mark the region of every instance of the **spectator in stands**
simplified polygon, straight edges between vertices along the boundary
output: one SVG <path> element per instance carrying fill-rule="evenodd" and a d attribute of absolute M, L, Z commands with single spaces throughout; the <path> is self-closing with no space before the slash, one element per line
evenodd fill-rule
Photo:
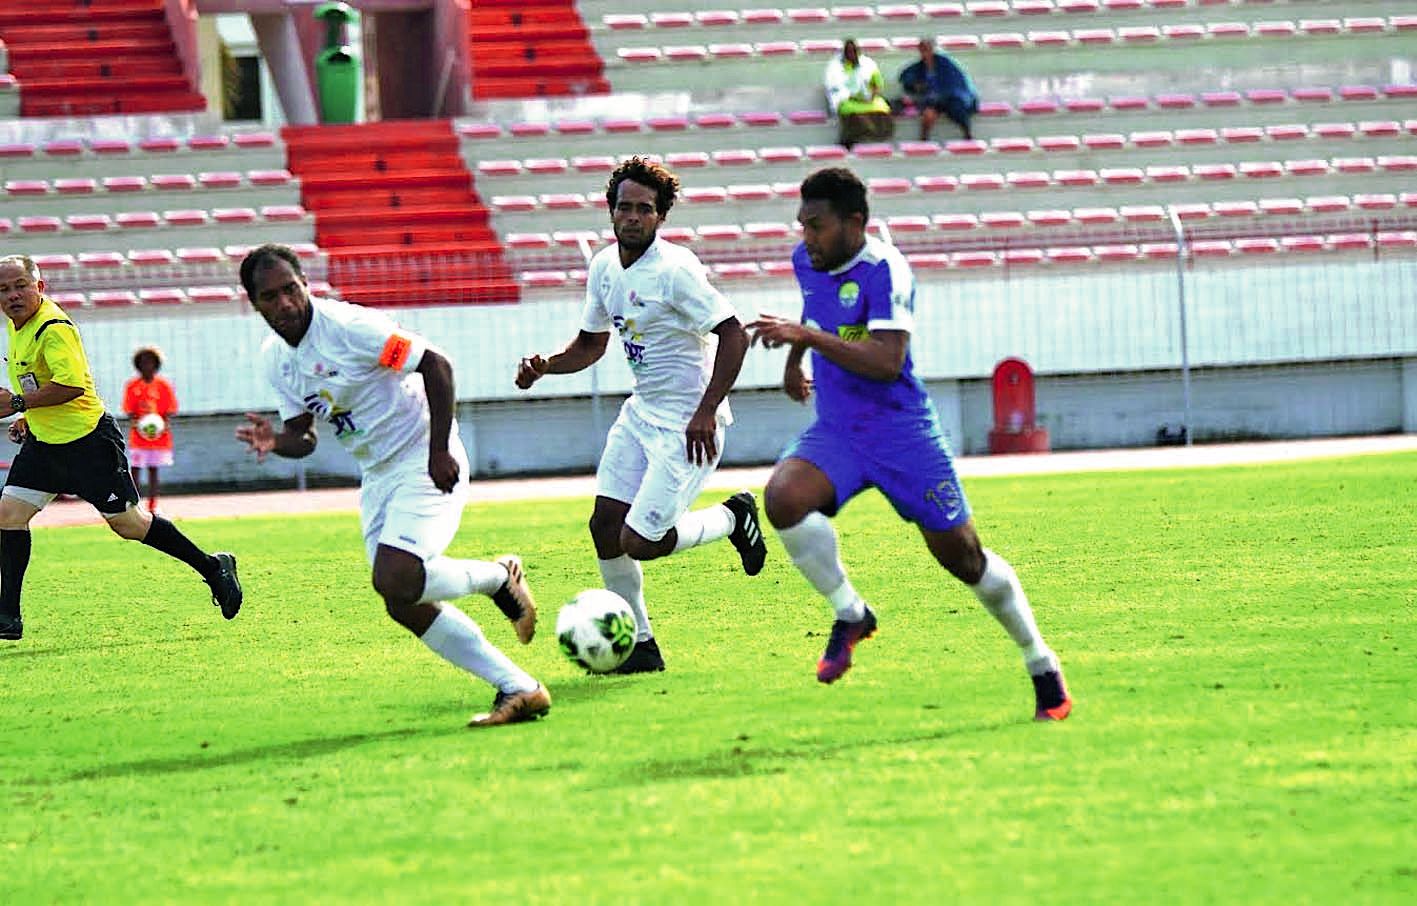
<path fill-rule="evenodd" d="M 148 509 L 155 512 L 159 493 L 159 468 L 173 466 L 174 445 L 169 420 L 179 409 L 173 385 L 158 373 L 162 365 L 161 351 L 155 347 L 149 346 L 137 350 L 132 360 L 138 375 L 127 382 L 124 391 L 123 408 L 130 420 L 128 439 L 131 474 L 135 486 L 141 489 L 140 472 L 146 467 L 148 475 Z"/>
<path fill-rule="evenodd" d="M 136 540 L 190 566 L 210 587 L 213 602 L 227 619 L 235 618 L 243 602 L 233 554 L 206 554 L 169 521 L 137 506 L 140 497 L 130 475 L 122 434 L 98 396 L 80 334 L 65 312 L 44 294 L 45 285 L 38 267 L 27 255 L 0 256 L 0 303 L 8 320 L 8 383 L 16 392 L 0 387 L 0 418 L 20 415 L 8 428 L 9 439 L 21 445 L 0 493 L 0 640 L 18 640 L 22 637 L 21 590 L 31 551 L 30 521 L 59 494 L 72 493 L 92 504 L 121 538 Z"/>
<path fill-rule="evenodd" d="M 825 74 L 825 89 L 830 110 L 837 115 L 839 123 L 839 143 L 848 148 L 861 141 L 876 141 L 890 139 L 894 131 L 894 122 L 889 103 L 884 95 L 885 83 L 877 64 L 869 57 L 861 54 L 856 39 L 847 38 L 840 54 L 828 63 Z"/>
<path fill-rule="evenodd" d="M 928 140 L 932 129 L 941 112 L 960 127 L 965 139 L 972 139 L 971 118 L 978 110 L 978 96 L 975 87 L 966 72 L 947 55 L 937 51 L 931 40 L 922 38 L 918 44 L 920 60 L 905 67 L 900 73 L 899 80 L 905 92 L 919 111 L 920 137 L 922 141 Z"/>

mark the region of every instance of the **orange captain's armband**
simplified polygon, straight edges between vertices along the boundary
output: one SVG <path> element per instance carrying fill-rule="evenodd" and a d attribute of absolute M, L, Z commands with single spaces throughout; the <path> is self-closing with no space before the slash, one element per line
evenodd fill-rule
<path fill-rule="evenodd" d="M 401 370 L 406 363 L 412 349 L 412 342 L 408 337 L 396 333 L 387 340 L 380 354 L 378 361 L 378 365 L 394 370 Z"/>

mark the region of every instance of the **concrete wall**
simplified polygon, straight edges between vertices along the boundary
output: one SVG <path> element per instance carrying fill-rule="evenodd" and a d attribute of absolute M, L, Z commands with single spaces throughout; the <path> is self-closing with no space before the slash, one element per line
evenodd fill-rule
<path fill-rule="evenodd" d="M 1209 369 L 1194 374 L 1193 436 L 1197 442 L 1244 439 L 1328 436 L 1417 431 L 1417 360 L 1384 360 Z M 624 397 L 615 393 L 596 398 L 578 396 L 460 403 L 458 413 L 461 435 L 476 474 L 481 478 L 534 473 L 585 473 L 593 471 L 607 431 Z M 1054 450 L 1156 445 L 1158 429 L 1183 424 L 1179 373 L 1160 371 L 1127 375 L 1051 375 L 1039 378 L 1038 391 L 1039 422 L 1050 429 Z M 164 484 L 171 489 L 295 486 L 301 464 L 274 458 L 259 466 L 232 437 L 239 415 L 183 417 L 176 420 L 177 464 L 165 473 Z M 731 398 L 735 419 L 725 443 L 724 464 L 745 465 L 770 463 L 813 418 L 812 408 L 794 403 L 776 389 L 735 390 Z M 987 454 L 987 433 L 994 417 L 988 380 L 932 380 L 928 386 L 956 453 Z M 308 483 L 347 484 L 357 481 L 357 469 L 326 431 L 315 454 L 302 462 Z"/>

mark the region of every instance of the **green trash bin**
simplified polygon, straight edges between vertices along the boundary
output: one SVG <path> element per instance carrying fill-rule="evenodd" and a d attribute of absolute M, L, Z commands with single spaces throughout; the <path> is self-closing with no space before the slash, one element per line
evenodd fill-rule
<path fill-rule="evenodd" d="M 316 58 L 315 65 L 321 111 L 321 121 L 325 123 L 353 123 L 357 121 L 359 89 L 362 73 L 359 59 L 354 47 L 346 42 L 346 25 L 358 19 L 358 14 L 345 2 L 326 2 L 315 9 L 314 16 L 325 21 L 327 28 L 325 45 Z"/>

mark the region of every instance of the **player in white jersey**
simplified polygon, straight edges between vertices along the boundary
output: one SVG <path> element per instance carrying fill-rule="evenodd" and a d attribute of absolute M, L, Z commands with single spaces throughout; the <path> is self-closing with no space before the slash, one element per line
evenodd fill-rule
<path fill-rule="evenodd" d="M 605 192 L 617 243 L 599 252 L 590 262 L 582 323 L 578 335 L 561 351 L 551 356 L 531 355 L 520 360 L 515 384 L 525 390 L 543 375 L 577 373 L 604 355 L 612 329 L 618 333 L 633 376 L 633 391 L 608 434 L 597 472 L 597 493 L 590 529 L 605 587 L 623 597 L 635 610 L 640 632 L 630 657 L 615 672 L 638 673 L 665 669 L 644 602 L 641 563 L 726 537 L 733 543 L 749 576 L 761 571 L 766 555 L 755 495 L 743 490 L 716 506 L 688 512 L 721 457 L 725 430 L 732 416 L 725 398 L 737 377 L 748 345 L 747 335 L 731 304 L 708 282 L 703 265 L 691 251 L 658 238 L 657 231 L 675 200 L 679 180 L 663 166 L 635 156 L 623 162 L 611 175 Z"/>
<path fill-rule="evenodd" d="M 316 420 L 327 423 L 361 467 L 361 524 L 376 591 L 383 597 L 389 616 L 445 659 L 491 683 L 498 690 L 490 713 L 475 716 L 470 725 L 482 727 L 535 719 L 550 710 L 549 692 L 490 643 L 475 622 L 447 601 L 476 592 L 490 596 L 514 624 L 520 641 L 529 643 L 535 630 L 535 605 L 519 558 L 509 554 L 494 562 L 452 559 L 442 555 L 457 532 L 469 489 L 462 477 L 469 467 L 454 420 L 453 372 L 448 359 L 416 334 L 403 330 L 380 312 L 329 299 L 312 299 L 297 256 L 286 246 L 264 245 L 250 252 L 241 265 L 241 282 L 253 304 L 276 334 L 262 346 L 263 369 L 278 395 L 282 429 L 277 432 L 266 418 L 251 413 L 235 433 L 262 461 L 269 452 L 294 459 L 311 454 L 317 443 Z"/>

